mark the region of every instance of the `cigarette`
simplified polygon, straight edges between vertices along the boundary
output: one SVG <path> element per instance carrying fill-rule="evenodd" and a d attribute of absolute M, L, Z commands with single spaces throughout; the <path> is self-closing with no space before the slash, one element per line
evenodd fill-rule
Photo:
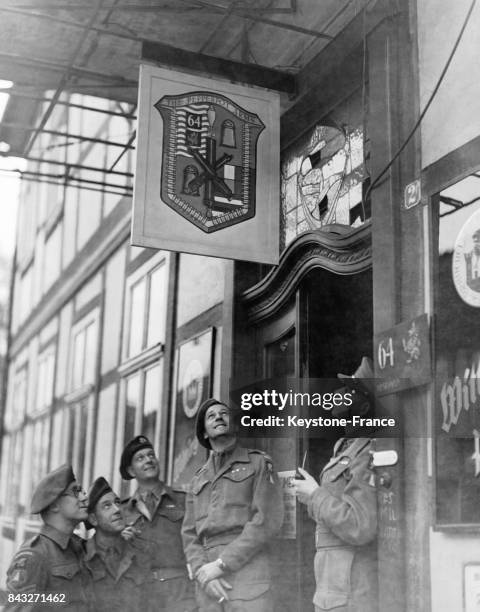
<path fill-rule="evenodd" d="M 222 603 L 225 599 L 225 598 L 223 595 L 218 601 L 218 603 Z"/>

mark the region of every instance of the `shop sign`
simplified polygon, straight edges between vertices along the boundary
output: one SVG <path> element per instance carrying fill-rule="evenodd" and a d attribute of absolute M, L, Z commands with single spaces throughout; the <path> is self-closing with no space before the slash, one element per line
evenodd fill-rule
<path fill-rule="evenodd" d="M 279 94 L 271 91 L 145 65 L 140 70 L 137 150 L 132 227 L 132 243 L 140 246 L 265 263 L 279 263 Z"/>
<path fill-rule="evenodd" d="M 402 323 L 390 329 L 375 336 L 374 349 L 376 384 L 376 391 L 378 395 L 385 395 L 421 385 L 431 381 L 431 359 L 429 325 L 427 313 L 423 315 Z"/>
<path fill-rule="evenodd" d="M 452 274 L 455 287 L 462 300 L 469 305 L 475 307 L 480 307 L 480 211 L 477 211 L 471 215 L 463 225 L 456 240 L 452 260 Z"/>
<path fill-rule="evenodd" d="M 480 363 L 474 361 L 471 365 L 458 374 L 452 379 L 439 383 L 439 396 L 441 412 L 441 422 L 440 426 L 441 432 L 458 436 L 466 436 L 470 437 L 476 428 L 480 429 Z"/>

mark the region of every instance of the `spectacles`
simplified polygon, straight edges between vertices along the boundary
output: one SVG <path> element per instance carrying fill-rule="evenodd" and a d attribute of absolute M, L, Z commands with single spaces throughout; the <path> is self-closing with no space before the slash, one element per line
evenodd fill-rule
<path fill-rule="evenodd" d="M 59 496 L 68 496 L 73 497 L 77 499 L 81 497 L 82 496 L 86 495 L 86 491 L 84 489 L 81 485 L 77 485 L 72 487 L 69 491 L 63 493 Z"/>

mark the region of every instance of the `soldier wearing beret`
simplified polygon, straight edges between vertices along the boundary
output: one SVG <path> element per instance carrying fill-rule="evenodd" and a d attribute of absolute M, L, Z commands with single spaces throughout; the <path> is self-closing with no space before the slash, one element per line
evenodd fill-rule
<path fill-rule="evenodd" d="M 231 411 L 224 403 L 212 398 L 202 404 L 197 414 L 196 431 L 199 442 L 205 447 L 213 451 L 205 465 L 198 470 L 191 482 L 187 498 L 186 513 L 182 532 L 187 559 L 197 583 L 197 599 L 200 612 L 273 612 L 273 606 L 270 588 L 270 575 L 266 544 L 281 527 L 283 516 L 282 501 L 270 458 L 261 451 L 244 448 L 238 444 Z"/>
<path fill-rule="evenodd" d="M 149 557 L 132 532 L 132 528 L 127 528 L 126 539 L 122 536 L 126 526 L 121 510 L 121 501 L 103 477 L 99 477 L 94 482 L 89 492 L 88 503 L 88 520 L 85 525 L 89 528 L 95 528 L 95 535 L 87 541 L 86 563 L 92 575 L 94 592 L 96 601 L 96 612 L 109 612 L 113 610 L 122 610 L 122 612 L 135 612 L 146 609 L 146 589 L 148 582 L 152 580 Z"/>
<path fill-rule="evenodd" d="M 13 559 L 7 573 L 7 603 L 6 610 L 18 612 L 31 612 L 39 610 L 67 610 L 73 612 L 93 612 L 95 608 L 92 597 L 92 584 L 90 575 L 84 564 L 84 541 L 72 533 L 76 526 L 87 517 L 87 497 L 81 486 L 77 483 L 71 467 L 66 464 L 47 475 L 38 485 L 32 497 L 31 510 L 33 514 L 40 514 L 44 524 L 39 534 L 25 541 Z M 9 602 L 9 596 L 14 600 Z"/>
<path fill-rule="evenodd" d="M 316 521 L 316 552 L 314 564 L 316 591 L 313 600 L 316 612 L 331 610 L 338 612 L 375 612 L 377 605 L 376 534 L 377 530 L 377 504 L 373 473 L 370 469 L 371 439 L 367 437 L 352 437 L 339 439 L 335 445 L 333 455 L 320 474 L 320 484 L 304 470 L 298 468 L 304 480 L 295 480 L 296 493 L 300 502 L 306 505 L 311 518 Z M 373 393 L 373 371 L 371 361 L 365 357 L 353 377 L 339 375 L 353 392 L 353 403 L 345 417 L 355 414 L 366 416 L 371 409 Z M 336 410 L 334 416 L 341 416 Z"/>
<path fill-rule="evenodd" d="M 154 579 L 148 590 L 150 605 L 154 603 L 157 611 L 174 612 L 193 612 L 196 608 L 193 587 L 188 575 L 185 557 L 182 546 L 181 527 L 185 509 L 185 494 L 168 486 L 159 479 L 159 463 L 151 443 L 145 436 L 139 435 L 126 445 L 121 457 L 120 472 L 125 480 L 136 479 L 138 488 L 134 495 L 123 504 L 123 512 L 127 525 L 136 528 L 139 541 L 145 543 L 145 551 L 149 552 L 152 574 Z"/>

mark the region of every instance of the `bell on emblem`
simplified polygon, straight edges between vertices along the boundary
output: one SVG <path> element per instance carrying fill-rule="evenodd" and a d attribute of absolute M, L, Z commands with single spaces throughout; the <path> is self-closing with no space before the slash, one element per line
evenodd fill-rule
<path fill-rule="evenodd" d="M 193 165 L 187 165 L 184 169 L 183 174 L 183 178 L 182 193 L 188 195 L 196 196 L 200 195 L 199 192 L 199 188 L 198 184 L 191 185 L 192 181 L 197 178 L 199 173 L 197 167 Z"/>
<path fill-rule="evenodd" d="M 223 146 L 235 148 L 236 147 L 235 126 L 232 120 L 226 119 L 222 124 L 221 141 L 221 145 Z"/>

